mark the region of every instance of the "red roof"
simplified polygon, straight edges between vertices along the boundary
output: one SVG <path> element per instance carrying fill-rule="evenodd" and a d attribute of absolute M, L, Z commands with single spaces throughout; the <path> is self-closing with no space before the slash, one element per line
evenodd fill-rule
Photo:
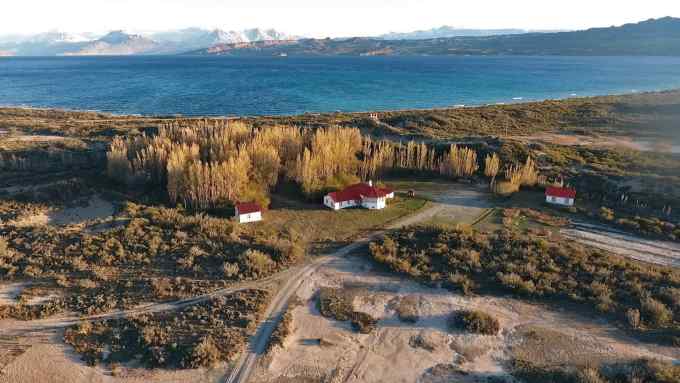
<path fill-rule="evenodd" d="M 554 187 L 549 187 L 547 188 L 546 189 L 546 196 L 569 198 L 574 199 L 576 195 L 576 190 L 572 188 Z"/>
<path fill-rule="evenodd" d="M 239 203 L 235 206 L 237 213 L 237 214 L 241 215 L 244 214 L 248 214 L 257 212 L 261 212 L 261 208 L 259 204 L 255 203 Z"/>
<path fill-rule="evenodd" d="M 363 198 L 382 198 L 393 192 L 391 189 L 374 187 L 366 183 L 359 183 L 348 187 L 341 191 L 333 192 L 329 193 L 329 196 L 336 202 L 342 202 L 354 200 L 360 200 Z"/>

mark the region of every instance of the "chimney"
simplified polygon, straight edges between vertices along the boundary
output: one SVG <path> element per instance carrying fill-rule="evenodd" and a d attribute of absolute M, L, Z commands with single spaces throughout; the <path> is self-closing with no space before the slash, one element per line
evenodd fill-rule
<path fill-rule="evenodd" d="M 372 180 L 370 180 L 369 179 L 368 184 L 371 188 L 373 185 L 373 184 Z"/>

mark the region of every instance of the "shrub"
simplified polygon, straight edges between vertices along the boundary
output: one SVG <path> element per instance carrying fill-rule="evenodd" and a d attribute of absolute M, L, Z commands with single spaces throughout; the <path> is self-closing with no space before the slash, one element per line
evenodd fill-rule
<path fill-rule="evenodd" d="M 377 320 L 370 315 L 366 313 L 360 312 L 353 312 L 351 316 L 351 323 L 353 328 L 357 331 L 363 334 L 368 334 L 376 328 L 377 324 Z"/>
<path fill-rule="evenodd" d="M 519 184 L 508 181 L 498 181 L 493 184 L 493 192 L 501 196 L 506 196 L 510 195 L 519 191 Z"/>
<path fill-rule="evenodd" d="M 599 211 L 599 215 L 603 220 L 610 221 L 614 220 L 615 216 L 613 210 L 605 207 L 601 207 Z"/>
<path fill-rule="evenodd" d="M 636 329 L 640 327 L 641 321 L 640 311 L 637 309 L 628 309 L 626 312 L 626 318 L 627 322 L 631 328 Z"/>
<path fill-rule="evenodd" d="M 418 297 L 414 296 L 408 296 L 400 299 L 397 305 L 396 310 L 397 315 L 399 319 L 404 322 L 411 323 L 416 323 L 419 319 L 419 311 L 418 309 L 419 301 Z"/>
<path fill-rule="evenodd" d="M 470 332 L 487 335 L 497 335 L 500 330 L 500 324 L 498 320 L 485 312 L 464 310 L 460 311 L 454 312 L 449 319 L 449 326 L 452 328 L 464 329 Z"/>
<path fill-rule="evenodd" d="M 319 294 L 319 311 L 323 316 L 343 321 L 352 319 L 353 308 L 351 300 L 344 292 L 339 289 L 325 287 L 321 287 Z"/>
<path fill-rule="evenodd" d="M 448 281 L 454 289 L 458 289 L 465 295 L 469 295 L 472 293 L 474 286 L 474 282 L 466 275 L 458 273 L 453 273 L 449 275 Z"/>
<path fill-rule="evenodd" d="M 8 248 L 6 239 L 4 237 L 0 236 L 0 258 L 3 258 L 8 256 L 9 254 L 9 250 Z"/>
<path fill-rule="evenodd" d="M 680 288 L 667 287 L 663 287 L 660 291 L 660 297 L 669 305 L 676 310 L 680 310 Z"/>
<path fill-rule="evenodd" d="M 576 383 L 606 383 L 602 377 L 597 369 L 588 367 L 590 368 L 585 368 L 577 373 Z"/>
<path fill-rule="evenodd" d="M 221 359 L 221 353 L 212 337 L 208 335 L 204 337 L 194 346 L 188 359 L 186 362 L 185 366 L 189 368 L 208 367 L 215 366 Z"/>
<path fill-rule="evenodd" d="M 651 297 L 642 298 L 641 305 L 641 310 L 644 321 L 655 327 L 662 327 L 670 323 L 673 319 L 672 312 L 661 302 Z"/>
<path fill-rule="evenodd" d="M 227 278 L 231 278 L 237 276 L 239 273 L 239 269 L 240 271 L 238 264 L 236 263 L 225 262 L 223 265 L 222 269 L 225 277 Z"/>
<path fill-rule="evenodd" d="M 242 253 L 240 257 L 241 263 L 245 266 L 246 270 L 253 274 L 257 276 L 262 276 L 267 274 L 272 269 L 275 264 L 272 260 L 270 256 L 258 250 L 253 249 L 249 249 Z"/>
<path fill-rule="evenodd" d="M 275 346 L 283 346 L 286 338 L 293 332 L 292 323 L 293 325 L 293 319 L 290 306 L 289 309 L 286 311 L 281 320 L 271 335 L 269 345 L 268 343 L 267 351 L 269 351 Z"/>

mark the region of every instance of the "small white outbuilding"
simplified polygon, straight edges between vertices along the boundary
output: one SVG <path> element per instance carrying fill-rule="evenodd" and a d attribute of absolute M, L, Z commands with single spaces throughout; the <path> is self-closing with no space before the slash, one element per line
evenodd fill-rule
<path fill-rule="evenodd" d="M 237 222 L 242 223 L 256 222 L 262 220 L 262 209 L 260 205 L 256 203 L 240 203 L 235 205 L 235 218 Z"/>
<path fill-rule="evenodd" d="M 576 194 L 576 190 L 571 188 L 555 187 L 548 187 L 545 194 L 546 196 L 546 202 L 551 204 L 565 206 L 573 206 L 575 200 Z"/>

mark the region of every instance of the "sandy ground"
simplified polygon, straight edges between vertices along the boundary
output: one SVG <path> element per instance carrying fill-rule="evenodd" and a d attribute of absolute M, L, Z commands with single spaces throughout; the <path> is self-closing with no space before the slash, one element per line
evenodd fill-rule
<path fill-rule="evenodd" d="M 510 137 L 516 140 L 524 142 L 540 142 L 571 146 L 613 147 L 617 147 L 642 151 L 651 151 L 669 153 L 680 153 L 680 145 L 662 141 L 647 140 L 624 136 L 589 136 L 569 134 L 542 133 L 526 136 L 516 136 Z"/>
<path fill-rule="evenodd" d="M 18 303 L 17 299 L 23 290 L 27 285 L 26 283 L 9 283 L 11 284 L 0 285 L 0 305 L 13 305 Z"/>
<path fill-rule="evenodd" d="M 4 138 L 4 142 L 47 142 L 62 141 L 67 138 L 63 136 L 49 135 L 19 135 L 17 136 L 9 136 Z"/>
<path fill-rule="evenodd" d="M 95 196 L 89 200 L 87 206 L 81 206 L 71 207 L 56 211 L 50 214 L 49 219 L 49 223 L 57 225 L 68 225 L 75 224 L 99 218 L 104 218 L 113 215 L 114 211 L 114 207 L 112 203 L 103 199 L 99 196 Z"/>
<path fill-rule="evenodd" d="M 555 338 L 559 335 L 568 341 L 555 345 L 546 353 L 562 360 L 612 360 L 648 357 L 674 360 L 680 357 L 680 351 L 668 348 L 645 346 L 636 342 L 605 322 L 584 317 L 562 310 L 551 310 L 510 298 L 480 297 L 465 297 L 446 290 L 429 288 L 394 276 L 373 271 L 369 262 L 362 258 L 348 257 L 333 261 L 306 280 L 297 292 L 298 298 L 305 303 L 293 310 L 293 334 L 286 340 L 284 348 L 275 348 L 270 357 L 262 360 L 253 377 L 253 382 L 274 382 L 283 377 L 295 381 L 299 380 L 343 382 L 436 382 L 440 381 L 475 382 L 492 376 L 507 377 L 507 366 L 514 353 L 519 352 L 528 332 L 537 329 L 550 329 L 549 338 Z M 349 323 L 321 317 L 317 309 L 315 294 L 321 286 L 341 287 L 355 292 L 354 309 L 368 313 L 379 319 L 377 330 L 368 335 L 359 334 L 351 330 Z M 478 309 L 494 315 L 501 322 L 502 332 L 497 336 L 476 335 L 447 329 L 446 321 L 451 312 L 460 309 Z M 417 297 L 420 319 L 414 324 L 400 322 L 395 313 L 396 302 L 407 297 Z M 418 346 L 414 340 L 418 338 L 432 350 Z"/>
<path fill-rule="evenodd" d="M 667 266 L 680 267 L 680 244 L 667 241 L 655 240 L 637 237 L 617 230 L 600 225 L 596 225 L 581 223 L 576 223 L 570 227 L 561 230 L 561 234 L 567 238 L 577 241 L 583 244 L 602 249 L 640 261 Z"/>
<path fill-rule="evenodd" d="M 50 225 L 71 225 L 80 224 L 91 220 L 104 218 L 112 216 L 115 211 L 113 204 L 97 195 L 96 195 L 89 200 L 85 206 L 74 206 L 56 210 L 45 209 L 37 213 L 20 217 L 13 221 L 8 222 L 9 225 L 20 227 L 26 227 Z"/>
<path fill-rule="evenodd" d="M 479 382 L 493 376 L 511 381 L 508 375 L 508 364 L 515 355 L 531 356 L 549 363 L 583 363 L 634 359 L 644 357 L 677 360 L 680 356 L 680 350 L 639 343 L 602 319 L 585 317 L 562 309 L 551 309 L 509 298 L 485 297 L 465 297 L 446 290 L 430 288 L 396 276 L 375 271 L 367 259 L 355 257 L 340 257 L 323 266 L 303 281 L 296 293 L 297 297 L 303 304 L 293 309 L 293 332 L 282 348 L 276 348 L 266 357 L 260 359 L 250 381 L 261 382 Z M 431 185 L 417 192 L 435 199 L 434 206 L 409 218 L 406 223 L 449 221 L 467 223 L 473 221 L 491 205 L 483 190 L 471 187 Z M 325 318 L 318 313 L 315 294 L 323 286 L 344 288 L 354 293 L 354 310 L 368 313 L 379 320 L 377 330 L 367 335 L 354 332 L 348 323 Z M 452 312 L 461 309 L 476 309 L 492 314 L 501 322 L 502 331 L 496 336 L 483 336 L 447 329 L 447 319 Z M 399 321 L 395 309 L 400 299 L 417 299 L 420 319 L 414 324 Z"/>

